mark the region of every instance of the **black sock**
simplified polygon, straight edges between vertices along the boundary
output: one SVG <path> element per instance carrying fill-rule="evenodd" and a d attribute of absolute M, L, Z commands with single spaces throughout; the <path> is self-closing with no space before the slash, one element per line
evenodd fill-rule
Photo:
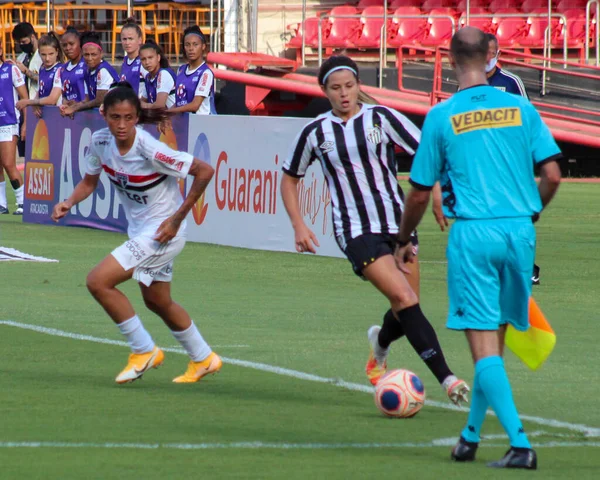
<path fill-rule="evenodd" d="M 21 187 L 21 185 L 19 180 L 17 179 L 13 180 L 10 180 L 11 185 L 15 191 L 16 190 Z"/>
<path fill-rule="evenodd" d="M 436 377 L 441 384 L 447 376 L 453 375 L 446 362 L 434 329 L 421 310 L 420 305 L 417 304 L 397 312 L 398 317 L 408 340 L 413 348 Z"/>
<path fill-rule="evenodd" d="M 396 340 L 400 338 L 405 334 L 401 324 L 395 317 L 391 309 L 385 313 L 383 320 L 383 324 L 378 336 L 378 342 L 380 346 L 384 349 L 388 348 L 391 343 Z"/>

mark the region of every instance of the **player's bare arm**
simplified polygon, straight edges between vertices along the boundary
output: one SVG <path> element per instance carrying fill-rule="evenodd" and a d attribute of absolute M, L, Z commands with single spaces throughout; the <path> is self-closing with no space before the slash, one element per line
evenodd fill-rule
<path fill-rule="evenodd" d="M 402 216 L 400 230 L 398 235 L 399 243 L 394 256 L 399 269 L 405 273 L 411 273 L 405 264 L 413 261 L 413 251 L 410 240 L 411 234 L 416 228 L 425 214 L 430 197 L 430 190 L 421 190 L 413 187 L 406 198 L 404 209 Z"/>
<path fill-rule="evenodd" d="M 166 243 L 176 236 L 181 224 L 193 206 L 204 192 L 214 174 L 214 169 L 207 163 L 197 159 L 194 160 L 188 174 L 194 177 L 190 190 L 179 209 L 162 223 L 156 232 L 155 239 L 161 243 Z"/>
<path fill-rule="evenodd" d="M 561 173 L 559 165 L 556 161 L 551 161 L 543 164 L 540 168 L 540 182 L 538 188 L 544 209 L 550 202 L 556 193 L 559 187 L 561 179 Z"/>
<path fill-rule="evenodd" d="M 66 216 L 71 208 L 87 198 L 93 193 L 97 186 L 100 175 L 92 175 L 86 174 L 82 180 L 76 186 L 71 196 L 66 200 L 55 205 L 51 217 L 56 222 Z"/>
<path fill-rule="evenodd" d="M 437 223 L 440 227 L 441 232 L 445 230 L 449 225 L 447 217 L 444 215 L 442 207 L 442 192 L 441 187 L 438 181 L 434 186 L 432 190 L 432 210 Z"/>
<path fill-rule="evenodd" d="M 295 246 L 297 251 L 301 253 L 304 252 L 316 253 L 315 246 L 319 248 L 319 243 L 315 234 L 305 224 L 300 211 L 297 188 L 300 179 L 284 173 L 281 184 L 281 193 L 284 204 L 295 232 Z"/>

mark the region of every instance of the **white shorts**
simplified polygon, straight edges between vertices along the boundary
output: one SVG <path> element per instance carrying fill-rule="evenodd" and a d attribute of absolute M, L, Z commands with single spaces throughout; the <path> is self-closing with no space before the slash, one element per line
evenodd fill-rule
<path fill-rule="evenodd" d="M 0 142 L 13 142 L 13 136 L 19 136 L 19 124 L 14 124 L 12 125 L 0 126 Z"/>
<path fill-rule="evenodd" d="M 128 240 L 111 252 L 113 256 L 125 270 L 134 269 L 133 277 L 136 281 L 150 287 L 153 281 L 167 282 L 171 282 L 172 278 L 173 264 L 174 258 L 182 251 L 187 239 L 183 236 L 178 236 L 165 244 L 161 244 L 150 237 L 146 236 L 138 236 Z"/>

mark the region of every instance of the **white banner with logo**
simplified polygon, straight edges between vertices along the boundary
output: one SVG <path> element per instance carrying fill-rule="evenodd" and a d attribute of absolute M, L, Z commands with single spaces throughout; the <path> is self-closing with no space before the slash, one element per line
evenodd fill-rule
<path fill-rule="evenodd" d="M 293 231 L 280 195 L 281 167 L 297 134 L 308 123 L 309 119 L 265 117 L 215 116 L 208 117 L 189 115 L 188 151 L 198 158 L 210 163 L 215 170 L 215 174 L 204 196 L 194 208 L 188 220 L 187 234 L 190 241 L 202 242 L 246 248 L 279 251 L 295 251 Z M 299 198 L 302 212 L 306 223 L 316 234 L 320 244 L 317 254 L 327 256 L 343 256 L 333 236 L 330 196 L 320 165 L 315 162 L 300 183 Z"/>

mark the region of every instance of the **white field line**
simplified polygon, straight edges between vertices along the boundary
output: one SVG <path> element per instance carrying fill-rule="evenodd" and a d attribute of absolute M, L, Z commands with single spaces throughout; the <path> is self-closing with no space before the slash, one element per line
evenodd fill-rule
<path fill-rule="evenodd" d="M 319 383 L 329 384 L 352 391 L 358 391 L 373 394 L 373 387 L 345 381 L 341 379 L 323 377 L 290 369 L 254 362 L 225 357 L 221 357 L 225 363 L 271 373 Z M 45 327 L 6 320 L 0 321 L 0 325 L 5 325 L 55 336 L 103 344 L 122 346 L 128 346 L 126 342 L 76 333 Z M 547 427 L 559 428 L 577 432 L 588 438 L 600 438 L 600 428 L 528 415 L 519 415 L 522 420 Z M 455 406 L 447 403 L 427 400 L 426 405 L 449 410 L 468 412 L 468 408 Z M 182 348 L 163 348 L 164 351 L 181 354 L 186 354 Z M 487 413 L 493 415 L 492 411 Z"/>
<path fill-rule="evenodd" d="M 226 348 L 250 348 L 250 345 L 242 344 L 225 344 L 221 345 L 217 344 L 218 345 L 214 345 L 210 344 L 211 348 L 215 349 Z M 171 348 L 181 348 L 176 345 L 175 345 L 168 347 Z"/>
<path fill-rule="evenodd" d="M 192 444 L 188 443 L 105 443 L 77 442 L 0 442 L 0 449 L 33 448 L 81 448 L 104 449 L 122 449 L 155 450 L 161 449 L 182 450 L 236 449 L 305 450 L 357 449 L 390 448 L 417 448 L 421 449 L 426 448 L 447 447 L 446 443 L 441 445 L 436 439 L 430 442 L 410 443 L 275 443 L 259 442 L 205 443 Z M 600 442 L 563 442 L 556 442 L 532 443 L 532 448 L 579 447 L 600 447 Z M 506 447 L 505 442 L 495 444 L 486 444 L 487 447 Z"/>

